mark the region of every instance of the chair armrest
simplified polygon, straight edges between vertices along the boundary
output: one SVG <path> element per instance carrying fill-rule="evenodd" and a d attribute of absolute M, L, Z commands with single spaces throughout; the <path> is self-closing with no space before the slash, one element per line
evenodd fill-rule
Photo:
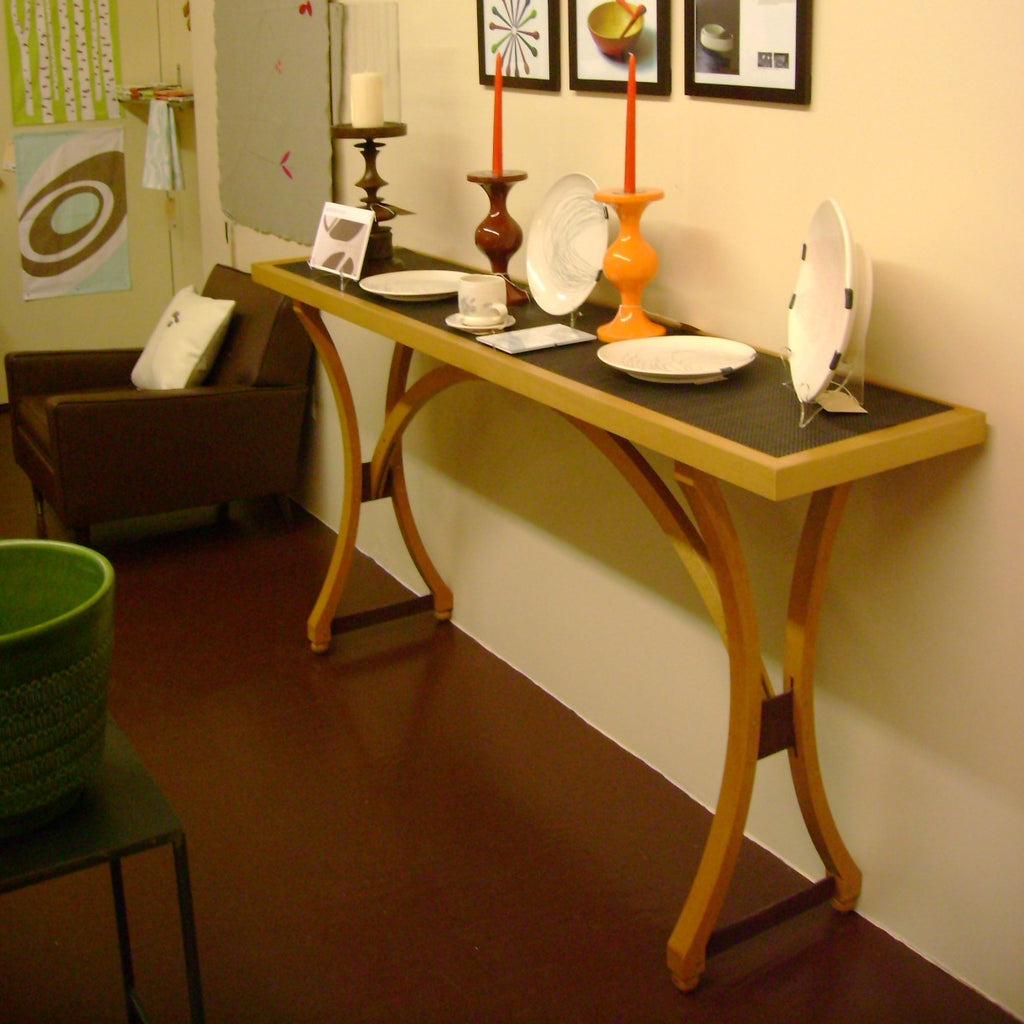
<path fill-rule="evenodd" d="M 87 390 L 123 388 L 131 387 L 131 372 L 141 353 L 142 349 L 106 349 L 94 350 L 8 353 L 5 357 L 5 367 L 11 403 L 23 396 L 33 394 L 54 394 Z"/>
<path fill-rule="evenodd" d="M 308 392 L 306 384 L 276 388 L 218 386 L 162 391 L 129 390 L 48 397 L 46 402 L 52 458 L 66 495 L 68 521 L 75 524 L 196 506 L 218 504 L 226 500 L 289 491 L 296 483 L 299 445 Z"/>

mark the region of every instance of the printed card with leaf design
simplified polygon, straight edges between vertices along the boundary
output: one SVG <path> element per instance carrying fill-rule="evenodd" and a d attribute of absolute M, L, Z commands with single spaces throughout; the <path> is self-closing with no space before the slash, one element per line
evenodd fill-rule
<path fill-rule="evenodd" d="M 309 263 L 311 267 L 354 279 L 359 279 L 375 216 L 371 210 L 328 202 L 324 204 Z"/>

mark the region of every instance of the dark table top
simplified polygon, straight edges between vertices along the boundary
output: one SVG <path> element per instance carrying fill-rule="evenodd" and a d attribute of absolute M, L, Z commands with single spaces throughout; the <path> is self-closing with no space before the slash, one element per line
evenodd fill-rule
<path fill-rule="evenodd" d="M 756 360 L 723 381 L 699 385 L 643 382 L 613 369 L 597 358 L 598 341 L 509 356 L 704 430 L 773 457 L 783 457 L 951 409 L 950 405 L 867 382 L 865 390 L 865 414 L 820 413 L 802 428 L 800 403 L 790 385 L 787 365 L 778 355 L 759 353 Z M 422 302 L 393 301 L 363 290 L 349 280 L 343 290 L 375 304 L 395 309 L 422 322 L 464 338 L 466 333 L 447 327 L 444 319 L 454 311 L 454 299 Z M 532 302 L 511 308 L 518 329 L 569 320 L 549 315 Z M 590 334 L 614 315 L 609 309 L 586 303 L 573 324 Z M 407 269 L 465 269 L 456 264 L 406 250 L 397 251 Z M 288 266 L 294 274 L 342 289 L 337 276 L 310 268 L 303 260 Z M 697 333 L 680 323 L 669 327 L 670 333 Z"/>
<path fill-rule="evenodd" d="M 108 717 L 103 760 L 97 772 L 84 789 L 80 798 L 69 810 L 51 822 L 25 835 L 0 840 L 0 892 L 6 892 L 108 861 L 112 857 L 129 855 L 170 841 L 183 831 L 181 823 L 156 784 L 142 765 L 127 739 L 112 719 Z"/>

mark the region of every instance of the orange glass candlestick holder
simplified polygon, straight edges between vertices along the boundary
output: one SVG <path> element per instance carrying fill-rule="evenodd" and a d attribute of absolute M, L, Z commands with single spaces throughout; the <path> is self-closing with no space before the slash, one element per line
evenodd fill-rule
<path fill-rule="evenodd" d="M 606 252 L 603 262 L 604 275 L 620 292 L 620 306 L 613 320 L 597 328 L 597 335 L 600 341 L 611 342 L 635 338 L 659 336 L 666 333 L 665 327 L 653 322 L 644 314 L 641 304 L 643 290 L 656 274 L 658 266 L 658 255 L 640 234 L 640 219 L 648 204 L 664 198 L 664 191 L 656 189 L 647 189 L 634 192 L 603 190 L 595 193 L 595 200 L 611 205 L 615 209 L 619 219 L 619 231 L 617 237 Z"/>
<path fill-rule="evenodd" d="M 522 244 L 523 234 L 521 227 L 507 212 L 507 195 L 514 183 L 527 179 L 526 171 L 511 170 L 502 172 L 489 172 L 479 171 L 467 175 L 467 180 L 481 185 L 490 202 L 489 212 L 476 229 L 474 240 L 477 247 L 488 257 L 493 273 L 502 276 L 506 283 L 506 306 L 527 304 L 529 300 L 527 293 L 512 282 L 508 275 L 508 262 Z"/>

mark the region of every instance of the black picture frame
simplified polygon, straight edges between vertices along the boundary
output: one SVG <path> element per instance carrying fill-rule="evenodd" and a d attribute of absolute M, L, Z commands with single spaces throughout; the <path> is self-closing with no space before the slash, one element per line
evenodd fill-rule
<path fill-rule="evenodd" d="M 561 54 L 558 0 L 477 0 L 478 66 L 480 84 L 493 86 L 497 52 L 502 52 L 502 88 L 559 91 L 561 87 Z"/>
<path fill-rule="evenodd" d="M 741 17 L 741 0 L 684 0 L 685 31 L 684 36 L 685 94 L 692 96 L 807 105 L 811 98 L 812 0 L 780 0 L 776 3 L 757 5 L 758 19 Z"/>
<path fill-rule="evenodd" d="M 588 20 L 595 8 L 602 6 L 608 0 L 568 0 L 568 25 L 570 86 L 572 90 L 617 93 L 625 93 L 628 73 L 627 57 L 613 58 L 602 53 L 588 27 Z M 641 39 L 635 50 L 637 57 L 637 94 L 642 95 L 671 95 L 671 0 L 647 0 Z M 634 6 L 636 0 L 626 0 Z"/>

